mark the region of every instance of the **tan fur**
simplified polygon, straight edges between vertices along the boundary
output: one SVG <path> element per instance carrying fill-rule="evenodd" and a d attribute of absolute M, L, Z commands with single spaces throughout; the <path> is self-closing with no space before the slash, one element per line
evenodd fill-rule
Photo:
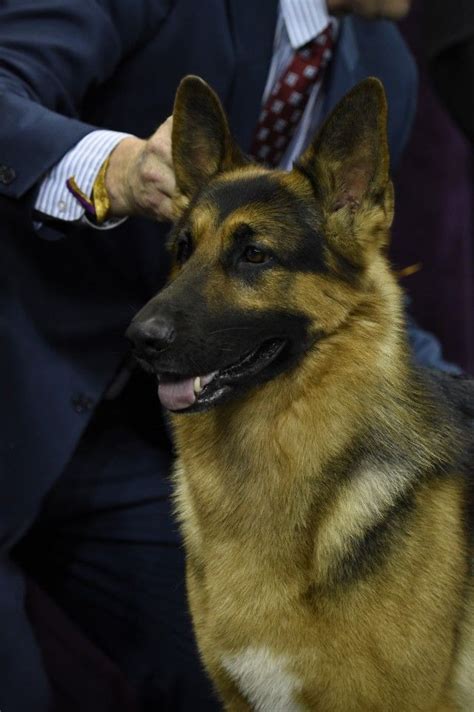
<path fill-rule="evenodd" d="M 258 232 L 260 243 L 271 248 L 283 219 L 277 207 L 248 200 L 223 218 L 207 195 L 183 212 L 183 219 L 195 242 L 195 254 L 181 274 L 207 274 L 201 294 L 207 309 L 217 312 L 223 303 L 245 313 L 260 314 L 277 307 L 309 316 L 311 335 L 325 334 L 294 368 L 207 412 L 171 417 L 179 459 L 175 469 L 176 509 L 185 540 L 189 602 L 201 656 L 227 710 L 271 712 L 468 712 L 474 709 L 474 603 L 464 516 L 467 495 L 464 474 L 444 464 L 454 462 L 463 442 L 411 369 L 403 332 L 402 294 L 384 255 L 393 214 L 393 189 L 389 179 L 385 131 L 386 109 L 381 86 L 372 79 L 351 93 L 291 174 L 273 172 L 274 179 L 314 211 L 314 226 L 325 236 L 325 271 L 288 271 L 277 265 L 260 276 L 257 288 L 226 271 L 218 260 L 240 224 L 250 224 Z M 175 112 L 174 156 L 181 191 L 189 197 L 209 181 L 215 189 L 244 177 L 265 175 L 268 170 L 245 163 L 232 144 L 218 100 L 200 80 L 190 79 L 180 87 Z M 208 111 L 219 128 L 206 140 L 207 123 L 199 118 Z M 373 433 L 374 445 L 357 458 L 357 446 Z M 341 274 L 346 263 L 358 270 L 353 282 Z M 195 147 L 187 139 L 190 126 L 199 133 Z M 172 275 L 179 284 L 179 268 Z"/>

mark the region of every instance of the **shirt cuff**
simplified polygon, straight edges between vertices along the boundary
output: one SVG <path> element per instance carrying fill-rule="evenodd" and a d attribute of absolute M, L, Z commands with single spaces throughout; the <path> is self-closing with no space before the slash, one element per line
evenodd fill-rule
<path fill-rule="evenodd" d="M 109 229 L 123 222 L 125 218 L 106 221 L 100 226 L 95 225 L 84 217 L 85 211 L 83 207 L 70 192 L 66 185 L 67 179 L 74 177 L 78 186 L 85 195 L 91 195 L 93 185 L 102 164 L 120 141 L 131 136 L 130 134 L 105 130 L 98 130 L 90 133 L 86 136 L 69 151 L 62 158 L 46 175 L 40 185 L 35 204 L 35 210 L 50 218 L 68 222 L 79 221 L 84 222 L 93 227 L 104 229 Z"/>

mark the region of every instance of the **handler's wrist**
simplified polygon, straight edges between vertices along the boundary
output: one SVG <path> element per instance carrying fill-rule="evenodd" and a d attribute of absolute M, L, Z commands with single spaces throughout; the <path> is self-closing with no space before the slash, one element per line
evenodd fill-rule
<path fill-rule="evenodd" d="M 108 193 L 110 204 L 110 217 L 123 217 L 135 214 L 137 207 L 134 203 L 133 190 L 133 174 L 139 161 L 139 156 L 142 151 L 146 141 L 135 137 L 128 137 L 121 141 L 110 154 L 108 167 L 105 179 L 105 186 Z"/>

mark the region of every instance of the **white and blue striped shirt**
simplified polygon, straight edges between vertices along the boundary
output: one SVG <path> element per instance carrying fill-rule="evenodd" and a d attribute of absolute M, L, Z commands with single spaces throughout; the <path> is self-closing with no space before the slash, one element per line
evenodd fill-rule
<path fill-rule="evenodd" d="M 74 176 L 78 185 L 83 193 L 90 195 L 96 177 L 102 164 L 115 146 L 130 134 L 104 130 L 96 130 L 87 135 L 60 160 L 45 176 L 40 186 L 34 208 L 45 215 L 64 221 L 77 221 L 84 220 L 84 209 L 66 187 L 67 179 Z M 337 32 L 337 21 L 329 16 L 325 0 L 280 0 L 279 13 L 275 35 L 272 59 L 262 101 L 263 103 L 271 91 L 277 79 L 291 60 L 295 50 L 315 38 L 332 22 L 334 32 Z M 317 82 L 313 88 L 296 131 L 280 163 L 281 168 L 290 169 L 295 159 L 300 155 L 313 135 L 320 117 L 322 100 L 321 82 Z M 101 229 L 113 227 L 123 220 L 105 222 Z"/>

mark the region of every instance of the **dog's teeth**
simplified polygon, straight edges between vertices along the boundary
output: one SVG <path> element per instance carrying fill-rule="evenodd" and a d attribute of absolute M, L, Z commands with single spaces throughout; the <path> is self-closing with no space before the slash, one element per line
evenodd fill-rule
<path fill-rule="evenodd" d="M 194 380 L 194 391 L 196 395 L 200 393 L 202 389 L 201 380 L 201 379 L 198 375 Z"/>

